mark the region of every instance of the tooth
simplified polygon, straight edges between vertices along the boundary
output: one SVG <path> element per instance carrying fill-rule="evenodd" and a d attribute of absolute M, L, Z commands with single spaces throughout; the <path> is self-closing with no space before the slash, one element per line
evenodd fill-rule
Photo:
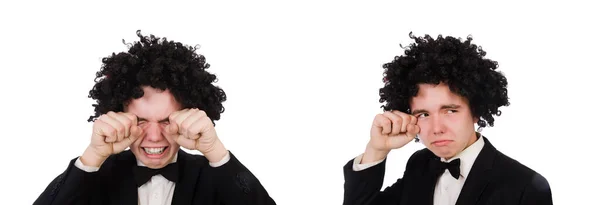
<path fill-rule="evenodd" d="M 159 148 L 144 148 L 145 152 L 149 153 L 150 154 L 160 154 L 164 151 L 166 147 L 163 147 Z"/>

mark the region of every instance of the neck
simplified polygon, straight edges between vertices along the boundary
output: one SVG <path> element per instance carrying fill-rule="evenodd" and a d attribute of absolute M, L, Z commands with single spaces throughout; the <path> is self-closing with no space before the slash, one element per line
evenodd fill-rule
<path fill-rule="evenodd" d="M 460 152 L 456 153 L 456 155 L 449 157 L 443 159 L 447 160 L 447 161 L 456 156 L 465 150 L 473 144 L 479 139 L 480 135 L 478 132 L 473 132 L 472 136 L 470 137 L 468 142 L 467 144 Z"/>
<path fill-rule="evenodd" d="M 478 132 L 473 132 L 473 133 L 469 139 L 467 146 L 463 149 L 463 150 L 467 148 L 476 142 L 479 138 L 480 137 Z"/>

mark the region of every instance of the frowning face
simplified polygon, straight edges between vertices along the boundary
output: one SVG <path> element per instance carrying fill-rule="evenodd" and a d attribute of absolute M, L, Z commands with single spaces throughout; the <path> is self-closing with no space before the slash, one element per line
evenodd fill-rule
<path fill-rule="evenodd" d="M 423 144 L 438 157 L 449 159 L 456 155 L 475 142 L 477 138 L 475 130 L 475 124 L 478 119 L 472 115 L 467 99 L 450 91 L 448 85 L 444 83 L 436 84 L 419 84 L 419 90 L 417 95 L 411 99 L 411 114 L 417 117 L 417 124 L 420 128 L 419 137 Z"/>

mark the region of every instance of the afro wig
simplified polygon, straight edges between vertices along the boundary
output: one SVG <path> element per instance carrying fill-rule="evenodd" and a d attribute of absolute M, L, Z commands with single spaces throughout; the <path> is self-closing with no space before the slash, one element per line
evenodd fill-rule
<path fill-rule="evenodd" d="M 489 59 L 484 58 L 486 54 L 481 47 L 471 43 L 472 37 L 468 36 L 466 41 L 449 36 L 443 37 L 439 34 L 436 40 L 428 35 L 421 37 L 415 37 L 412 32 L 408 35 L 416 42 L 410 44 L 402 56 L 396 56 L 393 61 L 383 65 L 384 71 L 384 87 L 380 89 L 380 103 L 386 103 L 381 107 L 386 111 L 395 110 L 410 113 L 410 99 L 418 94 L 418 84 L 438 84 L 442 82 L 447 84 L 451 91 L 467 99 L 470 105 L 470 109 L 474 116 L 479 118 L 477 123 L 479 127 L 494 126 L 494 115 L 500 116 L 501 112 L 498 107 L 510 105 L 507 93 L 507 79 L 501 72 L 497 71 L 498 63 Z"/>
<path fill-rule="evenodd" d="M 220 119 L 220 115 L 225 111 L 222 104 L 226 99 L 226 95 L 222 89 L 212 84 L 217 81 L 216 76 L 206 71 L 211 66 L 206 61 L 204 56 L 196 53 L 197 48 L 185 45 L 179 42 L 169 41 L 165 38 L 158 38 L 153 35 L 143 36 L 138 29 L 137 34 L 139 40 L 129 45 L 129 50 L 103 58 L 101 69 L 96 73 L 95 84 L 89 92 L 89 97 L 97 102 L 93 105 L 95 114 L 89 117 L 88 122 L 94 121 L 100 116 L 110 111 L 122 112 L 125 106 L 130 100 L 141 98 L 144 94 L 141 86 L 149 86 L 161 90 L 168 89 L 183 108 L 197 108 L 204 111 L 213 122 Z"/>

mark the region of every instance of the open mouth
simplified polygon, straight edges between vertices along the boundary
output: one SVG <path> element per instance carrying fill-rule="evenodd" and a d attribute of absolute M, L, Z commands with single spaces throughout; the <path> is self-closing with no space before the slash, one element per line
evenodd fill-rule
<path fill-rule="evenodd" d="M 168 147 L 153 147 L 151 148 L 147 147 L 143 147 L 144 152 L 149 155 L 159 155 L 163 154 Z"/>

